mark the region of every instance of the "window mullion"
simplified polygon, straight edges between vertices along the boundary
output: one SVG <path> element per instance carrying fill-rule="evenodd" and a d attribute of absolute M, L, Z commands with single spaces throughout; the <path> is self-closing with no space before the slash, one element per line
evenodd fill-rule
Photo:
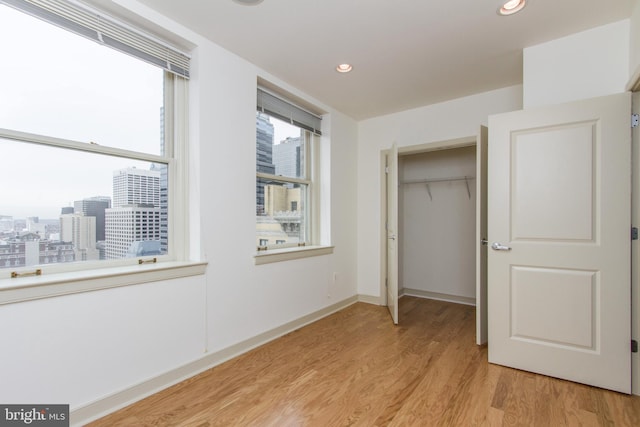
<path fill-rule="evenodd" d="M 305 179 L 275 175 L 260 172 L 256 172 L 256 178 L 270 180 L 283 183 L 293 183 L 298 184 L 311 185 L 311 180 Z"/>
<path fill-rule="evenodd" d="M 167 163 L 167 158 L 163 156 L 111 147 L 102 146 L 94 142 L 82 142 L 36 134 L 24 132 L 8 129 L 0 128 L 0 138 L 22 142 L 37 144 L 60 148 L 64 148 L 79 151 L 137 160 L 161 163 Z"/>

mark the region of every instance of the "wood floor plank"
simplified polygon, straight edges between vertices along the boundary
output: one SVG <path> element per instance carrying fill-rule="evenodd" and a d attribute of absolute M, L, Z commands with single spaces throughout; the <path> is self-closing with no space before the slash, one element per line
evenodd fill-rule
<path fill-rule="evenodd" d="M 95 427 L 106 426 L 272 426 L 276 427 L 291 426 L 499 426 L 516 425 L 539 426 L 640 426 L 640 397 L 625 395 L 487 363 L 487 347 L 475 345 L 475 312 L 474 307 L 412 297 L 404 297 L 400 299 L 400 325 L 394 326 L 385 307 L 359 303 L 282 337 L 90 424 Z"/>

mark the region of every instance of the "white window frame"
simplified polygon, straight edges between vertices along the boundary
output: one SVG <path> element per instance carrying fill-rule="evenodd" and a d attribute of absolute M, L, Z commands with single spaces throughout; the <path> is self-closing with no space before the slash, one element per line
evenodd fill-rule
<path fill-rule="evenodd" d="M 114 260 L 84 261 L 0 269 L 0 305 L 23 301 L 160 280 L 204 274 L 206 267 L 206 262 L 194 262 L 189 260 L 189 228 L 187 207 L 189 203 L 188 161 L 188 80 L 168 71 L 164 71 L 164 104 L 165 112 L 164 123 L 165 145 L 164 155 L 158 155 L 35 134 L 9 129 L 0 129 L 0 138 L 16 141 L 27 144 L 35 144 L 65 150 L 71 150 L 155 163 L 166 164 L 168 168 L 168 254 L 144 258 L 130 258 Z M 181 75 L 188 76 L 188 70 L 180 69 Z M 165 70 L 172 69 L 170 64 Z M 53 3 L 63 3 L 57 0 Z"/>
<path fill-rule="evenodd" d="M 304 245 L 292 244 L 270 244 L 265 247 L 258 246 L 254 258 L 255 264 L 258 265 L 323 255 L 333 254 L 333 246 L 321 244 L 321 223 L 326 218 L 321 218 L 321 183 L 320 145 L 323 138 L 310 130 L 300 127 L 304 136 L 305 154 L 304 158 L 305 178 L 288 177 L 256 172 L 256 179 L 261 178 L 284 183 L 302 184 L 307 186 L 306 196 L 304 201 L 305 207 L 306 234 Z M 269 93 L 304 110 L 286 97 L 270 88 Z M 292 118 L 291 125 L 297 125 Z M 278 118 L 280 117 L 273 116 L 266 112 L 268 116 Z"/>
<path fill-rule="evenodd" d="M 304 150 L 304 176 L 300 178 L 264 173 L 260 172 L 256 172 L 256 179 L 263 179 L 284 184 L 289 184 L 305 186 L 304 197 L 302 201 L 304 209 L 304 224 L 300 225 L 304 227 L 304 234 L 300 237 L 303 241 L 299 243 L 290 243 L 278 244 L 274 243 L 257 247 L 257 251 L 263 251 L 296 247 L 302 247 L 312 245 L 316 237 L 313 228 L 315 221 L 313 208 L 316 203 L 314 196 L 314 185 L 312 164 L 316 156 L 314 150 L 315 145 L 314 141 L 315 137 L 310 131 L 300 128 L 301 132 L 302 141 L 301 145 Z"/>

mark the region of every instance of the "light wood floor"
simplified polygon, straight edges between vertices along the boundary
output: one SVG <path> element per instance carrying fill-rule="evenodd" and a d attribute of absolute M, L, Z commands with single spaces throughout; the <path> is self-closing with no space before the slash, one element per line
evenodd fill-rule
<path fill-rule="evenodd" d="M 223 364 L 95 422 L 91 426 L 391 426 L 471 426 L 475 425 L 588 426 L 640 426 L 640 397 L 625 395 L 521 371 L 488 364 L 486 347 L 477 347 L 474 342 L 474 307 L 409 297 L 400 299 L 401 325 L 393 326 L 385 307 L 359 303 Z"/>

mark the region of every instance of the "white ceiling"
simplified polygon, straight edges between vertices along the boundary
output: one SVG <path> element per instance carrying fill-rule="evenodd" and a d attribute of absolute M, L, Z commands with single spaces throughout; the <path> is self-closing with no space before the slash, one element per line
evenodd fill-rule
<path fill-rule="evenodd" d="M 242 6 L 231 0 L 139 0 L 144 4 L 188 27 L 328 105 L 358 120 L 377 116 L 515 84 L 522 83 L 522 48 L 630 17 L 635 0 L 529 0 L 523 12 L 505 18 L 495 13 L 502 2 L 498 0 L 266 0 L 255 6 Z M 335 72 L 336 64 L 350 62 L 354 68 L 348 75 Z"/>

